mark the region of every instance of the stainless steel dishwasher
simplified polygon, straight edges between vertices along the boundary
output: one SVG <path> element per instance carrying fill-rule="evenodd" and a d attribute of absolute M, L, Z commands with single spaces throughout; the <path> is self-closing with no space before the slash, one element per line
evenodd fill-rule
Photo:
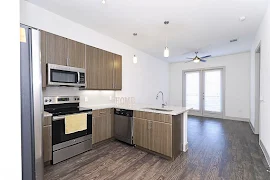
<path fill-rule="evenodd" d="M 121 109 L 117 109 L 117 107 L 114 111 L 115 122 L 114 125 L 115 133 L 115 137 L 116 139 L 132 145 L 133 145 L 133 111 L 131 110 Z"/>

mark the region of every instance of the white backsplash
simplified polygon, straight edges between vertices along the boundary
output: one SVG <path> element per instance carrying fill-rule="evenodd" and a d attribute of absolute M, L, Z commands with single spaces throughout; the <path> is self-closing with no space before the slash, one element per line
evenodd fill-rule
<path fill-rule="evenodd" d="M 43 91 L 43 95 L 44 97 L 49 96 L 80 96 L 80 106 L 82 107 L 86 107 L 96 105 L 114 104 L 115 92 L 116 91 L 92 90 L 79 90 L 78 88 L 72 87 L 48 87 L 44 90 Z"/>

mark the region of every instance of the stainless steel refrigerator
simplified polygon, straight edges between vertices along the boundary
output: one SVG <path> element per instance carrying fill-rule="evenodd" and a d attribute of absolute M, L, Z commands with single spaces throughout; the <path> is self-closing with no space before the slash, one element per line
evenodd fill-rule
<path fill-rule="evenodd" d="M 41 72 L 40 49 L 40 32 L 37 30 L 21 24 L 20 35 L 20 59 L 21 73 L 21 112 L 22 140 L 21 138 L 22 144 L 22 179 L 27 180 L 43 180 L 44 173 L 43 170 L 44 169 L 43 164 L 42 131 L 43 109 L 43 102 L 42 87 Z"/>

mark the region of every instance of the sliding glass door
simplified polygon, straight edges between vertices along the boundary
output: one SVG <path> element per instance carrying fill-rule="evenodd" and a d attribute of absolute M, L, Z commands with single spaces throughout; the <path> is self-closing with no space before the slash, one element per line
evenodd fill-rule
<path fill-rule="evenodd" d="M 223 68 L 219 68 L 217 69 L 209 69 L 189 71 L 184 71 L 183 76 L 183 105 L 187 107 L 191 107 L 192 109 L 189 113 L 193 115 L 198 115 L 210 117 L 223 117 L 223 107 L 224 101 L 223 94 L 224 96 L 223 88 L 224 90 L 223 75 Z"/>

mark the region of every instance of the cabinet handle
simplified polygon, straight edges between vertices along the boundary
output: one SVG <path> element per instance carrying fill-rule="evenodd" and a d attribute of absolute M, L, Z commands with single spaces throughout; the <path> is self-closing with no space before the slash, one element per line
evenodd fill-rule
<path fill-rule="evenodd" d="M 49 134 L 50 137 L 52 137 L 52 129 L 50 129 Z"/>

